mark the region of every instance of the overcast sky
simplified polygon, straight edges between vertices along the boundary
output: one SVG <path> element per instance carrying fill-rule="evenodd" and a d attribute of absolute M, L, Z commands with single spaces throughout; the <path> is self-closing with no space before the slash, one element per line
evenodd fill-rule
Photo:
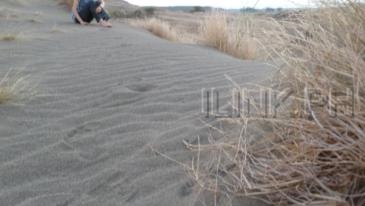
<path fill-rule="evenodd" d="M 131 3 L 142 6 L 178 6 L 191 5 L 208 6 L 224 8 L 235 8 L 250 7 L 254 7 L 257 1 L 258 0 L 126 0 Z M 275 8 L 280 7 L 304 7 L 309 5 L 309 0 L 259 0 L 256 6 L 258 8 L 262 8 L 271 7 Z"/>

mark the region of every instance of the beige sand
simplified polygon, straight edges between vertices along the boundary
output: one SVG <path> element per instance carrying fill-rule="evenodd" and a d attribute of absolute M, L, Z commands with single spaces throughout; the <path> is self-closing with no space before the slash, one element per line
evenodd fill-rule
<path fill-rule="evenodd" d="M 80 27 L 70 23 L 70 15 L 63 11 L 60 6 L 47 0 L 20 1 L 6 0 L 0 6 L 10 12 L 18 12 L 16 16 L 0 17 L 1 32 L 6 31 L 20 32 L 22 38 L 12 42 L 0 42 L 1 76 L 11 68 L 17 70 L 22 69 L 22 74 L 31 76 L 24 82 L 38 94 L 24 99 L 17 99 L 0 106 L 0 205 L 58 206 L 83 205 L 107 206 L 150 205 L 162 206 L 185 205 L 199 205 L 194 184 L 186 176 L 181 167 L 152 151 L 151 147 L 180 161 L 188 163 L 191 159 L 191 153 L 184 148 L 182 143 L 184 139 L 191 142 L 195 141 L 197 136 L 206 137 L 206 131 L 200 120 L 205 118 L 201 113 L 201 87 L 229 88 L 230 84 L 223 75 L 228 74 L 240 83 L 260 82 L 271 70 L 262 64 L 250 61 L 241 61 L 207 48 L 168 42 L 153 36 L 147 32 L 133 29 L 127 25 L 115 23 L 113 29 L 105 29 L 94 26 Z M 246 199 L 240 205 L 259 205 Z"/>

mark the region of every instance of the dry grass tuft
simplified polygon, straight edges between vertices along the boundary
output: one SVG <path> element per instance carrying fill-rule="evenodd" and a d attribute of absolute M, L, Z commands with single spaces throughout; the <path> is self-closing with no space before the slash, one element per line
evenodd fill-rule
<path fill-rule="evenodd" d="M 231 17 L 226 14 L 222 13 L 212 13 L 206 17 L 202 24 L 201 28 L 201 32 L 200 36 L 204 44 L 210 46 L 235 57 L 243 59 L 252 59 L 256 58 L 257 48 L 256 41 L 253 37 L 252 33 L 253 25 L 252 19 L 248 17 Z"/>
<path fill-rule="evenodd" d="M 14 72 L 11 70 L 9 70 L 0 81 L 0 104 L 3 104 L 12 100 L 17 99 L 21 100 L 22 99 L 28 99 L 35 94 L 33 90 L 32 92 L 33 88 L 29 86 L 31 85 L 26 84 L 26 80 L 29 76 L 23 76 L 18 72 Z"/>
<path fill-rule="evenodd" d="M 9 33 L 7 34 L 0 34 L 0 41 L 14 41 L 18 39 L 18 34 L 12 33 L 11 34 Z"/>
<path fill-rule="evenodd" d="M 51 29 L 51 32 L 54 33 L 64 33 L 65 31 L 60 28 L 57 24 L 54 24 Z"/>
<path fill-rule="evenodd" d="M 230 199 L 234 196 L 249 196 L 262 199 L 273 205 L 303 205 L 317 206 L 321 205 L 361 206 L 365 205 L 365 11 L 365 6 L 351 0 L 347 0 L 341 4 L 329 2 L 325 3 L 322 8 L 297 14 L 294 18 L 277 21 L 273 19 L 266 23 L 271 26 L 262 29 L 260 39 L 263 45 L 266 45 L 274 63 L 280 68 L 276 81 L 276 89 L 285 89 L 293 91 L 289 114 L 280 113 L 284 118 L 268 119 L 255 119 L 267 128 L 259 138 L 250 133 L 252 118 L 244 116 L 237 122 L 242 128 L 236 136 L 230 136 L 224 131 L 218 131 L 217 134 L 222 134 L 222 138 L 216 140 L 212 137 L 209 145 L 193 145 L 186 143 L 187 147 L 199 154 L 193 161 L 192 166 L 188 168 L 190 174 L 200 186 L 222 196 L 226 195 Z M 212 36 L 210 42 L 227 50 L 229 43 L 228 33 L 222 31 L 228 28 L 224 21 L 205 29 L 210 33 L 221 32 Z M 340 95 L 336 98 L 334 92 L 349 92 L 349 96 Z M 207 155 L 210 161 L 202 161 L 202 155 Z M 316 92 L 314 98 L 312 91 Z"/>
<path fill-rule="evenodd" d="M 141 19 L 131 20 L 131 24 L 134 26 L 141 27 L 147 30 L 157 36 L 161 38 L 166 39 L 170 41 L 178 41 L 178 37 L 177 33 L 168 23 L 156 18 L 150 18 L 146 19 Z"/>
<path fill-rule="evenodd" d="M 0 104 L 3 104 L 7 102 L 12 99 L 12 95 L 9 90 L 9 89 L 5 87 L 6 88 L 0 88 Z"/>

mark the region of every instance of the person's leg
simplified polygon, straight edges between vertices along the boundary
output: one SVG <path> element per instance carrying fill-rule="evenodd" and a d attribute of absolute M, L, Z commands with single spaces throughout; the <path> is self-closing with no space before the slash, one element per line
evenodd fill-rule
<path fill-rule="evenodd" d="M 102 9 L 100 13 L 97 14 L 101 17 L 99 18 L 103 19 L 105 21 L 109 21 L 111 17 L 110 16 L 107 12 L 107 11 L 104 10 L 106 9 Z"/>
<path fill-rule="evenodd" d="M 111 28 L 112 26 L 112 25 L 109 20 L 110 20 L 110 17 L 108 13 L 103 9 L 100 13 L 99 15 L 100 15 L 101 20 L 100 22 L 101 26 L 107 27 Z"/>
<path fill-rule="evenodd" d="M 95 2 L 93 2 L 90 6 L 90 11 L 97 22 L 100 23 L 101 26 L 107 27 L 111 27 L 112 25 L 108 22 L 110 18 L 109 14 L 102 8 L 100 7 L 101 3 L 102 2 L 97 1 Z"/>
<path fill-rule="evenodd" d="M 93 20 L 93 16 L 90 11 L 89 6 L 89 5 L 84 6 L 86 7 L 80 8 L 79 12 L 78 10 L 79 15 L 83 21 L 89 23 Z M 75 19 L 75 23 L 80 23 L 77 19 L 76 17 Z"/>
<path fill-rule="evenodd" d="M 100 22 L 101 18 L 101 16 L 97 13 L 96 9 L 100 6 L 100 2 L 96 1 L 97 2 L 91 1 L 90 2 L 89 11 L 98 23 Z"/>

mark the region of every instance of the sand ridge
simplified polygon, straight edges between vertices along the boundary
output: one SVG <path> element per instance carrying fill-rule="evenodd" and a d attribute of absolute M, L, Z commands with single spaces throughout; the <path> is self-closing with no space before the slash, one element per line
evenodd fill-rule
<path fill-rule="evenodd" d="M 36 84 L 37 95 L 25 102 L 15 101 L 0 106 L 0 205 L 56 205 L 60 206 L 83 205 L 157 205 L 194 205 L 196 197 L 193 191 L 194 186 L 178 165 L 164 158 L 152 151 L 151 147 L 182 162 L 190 162 L 192 154 L 184 148 L 182 141 L 187 140 L 193 142 L 199 134 L 203 136 L 206 130 L 200 119 L 205 118 L 201 113 L 201 88 L 229 88 L 230 84 L 223 75 L 228 74 L 240 83 L 257 82 L 263 80 L 271 69 L 260 63 L 249 61 L 241 61 L 207 48 L 173 43 L 157 38 L 146 32 L 134 29 L 122 23 L 115 23 L 114 28 L 109 30 L 93 26 L 79 27 L 69 22 L 69 16 L 54 3 L 35 0 L 26 10 L 30 12 L 40 12 L 40 23 L 25 21 L 20 19 L 1 21 L 0 28 L 15 28 L 25 31 L 26 39 L 13 42 L 0 42 L 1 75 L 11 68 L 24 68 L 23 72 L 30 75 L 29 84 Z M 6 6 L 23 11 L 24 7 L 10 4 Z M 51 29 L 57 24 L 58 31 Z"/>

